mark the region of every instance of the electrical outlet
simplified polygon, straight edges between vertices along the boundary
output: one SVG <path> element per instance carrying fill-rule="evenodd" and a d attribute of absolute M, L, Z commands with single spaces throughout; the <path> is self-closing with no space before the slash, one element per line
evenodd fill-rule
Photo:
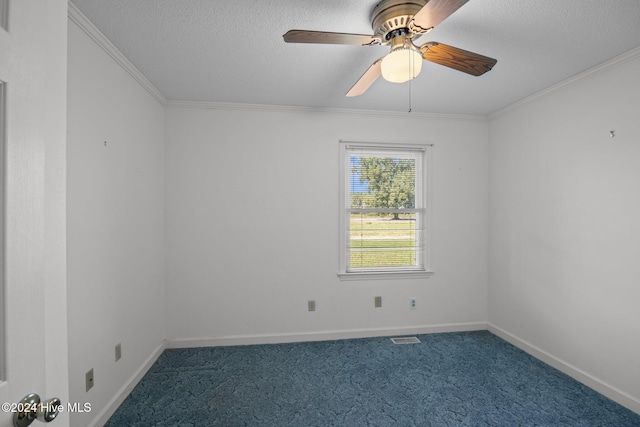
<path fill-rule="evenodd" d="M 374 305 L 377 309 L 378 308 L 382 307 L 382 297 L 380 296 L 376 296 L 374 300 Z"/>
<path fill-rule="evenodd" d="M 410 300 L 410 309 L 412 309 L 412 310 L 417 308 L 417 299 L 415 297 L 411 297 Z"/>
<path fill-rule="evenodd" d="M 309 300 L 308 303 L 308 311 L 310 311 L 311 312 L 316 310 L 316 304 L 315 300 Z"/>
<path fill-rule="evenodd" d="M 94 372 L 92 367 L 85 375 L 86 389 L 87 393 L 94 385 Z"/>
<path fill-rule="evenodd" d="M 122 356 L 121 343 L 118 343 L 115 347 L 115 361 L 117 362 Z"/>

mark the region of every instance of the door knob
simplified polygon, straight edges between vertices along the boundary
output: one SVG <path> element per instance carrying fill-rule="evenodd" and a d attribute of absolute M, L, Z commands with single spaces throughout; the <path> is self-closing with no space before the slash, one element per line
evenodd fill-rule
<path fill-rule="evenodd" d="M 42 402 L 39 396 L 34 393 L 30 393 L 21 400 L 16 406 L 16 412 L 14 412 L 13 423 L 14 427 L 27 427 L 36 419 L 43 422 L 49 422 L 54 420 L 60 412 L 61 406 L 61 402 L 59 398 L 53 398 Z"/>

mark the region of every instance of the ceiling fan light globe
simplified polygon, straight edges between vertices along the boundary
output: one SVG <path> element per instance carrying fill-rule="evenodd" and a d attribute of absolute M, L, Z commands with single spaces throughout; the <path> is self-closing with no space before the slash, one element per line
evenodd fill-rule
<path fill-rule="evenodd" d="M 418 76 L 422 67 L 422 56 L 418 51 L 408 48 L 401 48 L 393 51 L 382 60 L 381 67 L 381 72 L 384 79 L 390 82 L 399 83 L 406 82 Z"/>

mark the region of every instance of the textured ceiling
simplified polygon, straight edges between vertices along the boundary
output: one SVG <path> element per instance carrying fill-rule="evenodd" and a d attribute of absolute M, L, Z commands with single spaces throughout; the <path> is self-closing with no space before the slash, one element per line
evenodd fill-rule
<path fill-rule="evenodd" d="M 376 1 L 346 0 L 216 0 L 72 0 L 77 7 L 156 87 L 168 100 L 298 106 L 368 110 L 407 111 L 410 105 L 413 112 L 430 113 L 487 115 L 630 50 L 640 46 L 640 0 L 471 0 L 418 42 L 437 41 L 498 59 L 495 69 L 480 77 L 474 77 L 425 61 L 421 74 L 410 83 L 396 84 L 379 79 L 363 96 L 348 99 L 344 95 L 374 60 L 388 53 L 388 47 L 299 44 L 284 44 L 282 36 L 288 29 L 301 29 L 372 34 L 369 18 Z"/>

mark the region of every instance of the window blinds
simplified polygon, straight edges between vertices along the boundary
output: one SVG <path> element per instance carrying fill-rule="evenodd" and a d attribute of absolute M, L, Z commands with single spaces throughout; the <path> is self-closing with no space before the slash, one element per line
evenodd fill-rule
<path fill-rule="evenodd" d="M 345 204 L 347 239 L 347 271 L 404 270 L 424 270 L 424 258 L 423 253 L 425 245 L 424 226 L 425 209 L 423 192 L 424 180 L 424 164 L 425 150 L 421 148 L 346 146 L 345 171 Z"/>

